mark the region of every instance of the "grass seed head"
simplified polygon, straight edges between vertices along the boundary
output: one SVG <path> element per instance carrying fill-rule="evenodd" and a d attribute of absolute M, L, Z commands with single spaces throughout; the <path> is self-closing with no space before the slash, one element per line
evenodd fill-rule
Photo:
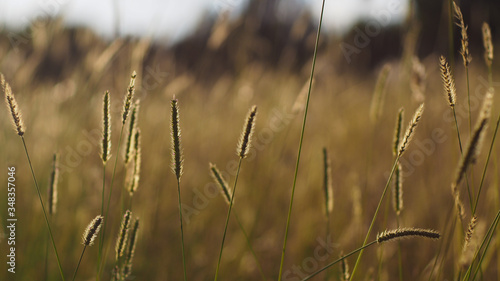
<path fill-rule="evenodd" d="M 445 92 L 447 96 L 448 104 L 449 102 L 450 107 L 454 107 L 456 102 L 456 91 L 455 82 L 448 63 L 445 57 L 441 55 L 440 60 L 440 68 Z"/>
<path fill-rule="evenodd" d="M 135 71 L 133 71 L 127 92 L 127 93 L 125 97 L 123 111 L 123 115 L 122 124 L 125 124 L 126 121 L 129 113 L 132 101 L 135 91 L 135 80 L 137 75 Z"/>
<path fill-rule="evenodd" d="M 104 95 L 103 102 L 103 131 L 102 146 L 101 157 L 104 164 L 110 159 L 111 153 L 111 126 L 110 103 L 110 96 L 109 91 L 106 91 Z"/>
<path fill-rule="evenodd" d="M 133 258 L 137 241 L 137 237 L 139 226 L 139 218 L 136 218 L 130 234 L 130 238 L 128 244 L 127 251 L 125 257 L 125 266 L 123 272 L 125 278 L 129 276 L 131 276 L 130 275 L 132 271 L 132 266 Z"/>
<path fill-rule="evenodd" d="M 93 219 L 87 227 L 83 235 L 83 244 L 87 246 L 89 246 L 93 245 L 95 239 L 101 227 L 103 220 L 103 216 L 99 215 Z"/>
<path fill-rule="evenodd" d="M 222 176 L 217 168 L 215 164 L 209 163 L 210 170 L 213 178 L 216 183 L 217 183 L 221 190 L 221 192 L 225 200 L 228 204 L 230 204 L 232 193 L 229 188 L 227 183 Z"/>
<path fill-rule="evenodd" d="M 174 98 L 171 102 L 171 124 L 172 146 L 172 167 L 177 179 L 179 182 L 183 171 L 183 161 L 181 143 L 181 133 L 179 121 L 179 112 L 178 101 Z"/>
<path fill-rule="evenodd" d="M 254 104 L 250 110 L 248 114 L 246 123 L 243 129 L 238 145 L 237 153 L 240 158 L 246 158 L 248 151 L 250 147 L 251 138 L 253 134 L 257 110 L 257 108 Z"/>
<path fill-rule="evenodd" d="M 122 220 L 119 234 L 115 248 L 116 255 L 116 259 L 117 261 L 123 256 L 125 248 L 126 242 L 127 244 L 128 233 L 130 226 L 131 217 L 132 213 L 128 210 L 127 210 L 124 215 Z"/>
<path fill-rule="evenodd" d="M 461 37 L 462 35 L 461 43 L 461 47 L 460 54 L 462 55 L 464 66 L 467 67 L 470 63 L 472 59 L 469 50 L 469 41 L 467 33 L 467 27 L 464 22 L 463 15 L 461 11 L 459 6 L 453 1 L 455 16 L 458 20 L 456 24 L 461 30 Z"/>
<path fill-rule="evenodd" d="M 423 113 L 424 107 L 424 103 L 422 103 L 416 111 L 411 121 L 410 122 L 408 127 L 401 142 L 400 143 L 398 151 L 398 157 L 401 157 L 404 152 L 406 149 L 410 141 L 419 122 Z"/>
<path fill-rule="evenodd" d="M 323 148 L 323 155 L 324 177 L 324 181 L 323 186 L 325 198 L 325 214 L 328 216 L 332 213 L 334 205 L 334 201 L 332 184 L 331 165 L 330 160 L 328 157 L 328 153 L 326 148 Z"/>
<path fill-rule="evenodd" d="M 428 229 L 412 228 L 399 228 L 392 230 L 386 230 L 382 232 L 377 234 L 377 238 L 376 239 L 377 243 L 382 243 L 384 242 L 402 238 L 406 238 L 414 236 L 418 236 L 426 238 L 435 239 L 440 239 L 440 234 L 436 231 Z"/>
<path fill-rule="evenodd" d="M 132 109 L 132 110 L 129 127 L 128 132 L 127 142 L 125 148 L 125 157 L 124 155 L 125 160 L 125 164 L 128 164 L 131 158 L 132 149 L 134 145 L 133 140 L 134 142 L 135 129 L 136 131 L 139 108 L 139 101 L 136 101 Z"/>
<path fill-rule="evenodd" d="M 25 131 L 24 128 L 24 123 L 16 101 L 11 89 L 10 85 L 5 81 L 5 79 L 4 75 L 0 73 L 0 83 L 3 90 L 5 94 L 5 98 L 7 106 L 9 109 L 13 118 L 13 123 L 18 135 L 23 136 Z"/>
<path fill-rule="evenodd" d="M 482 29 L 483 44 L 485 49 L 485 53 L 484 55 L 486 64 L 490 67 L 491 67 L 493 59 L 493 46 L 490 28 L 488 24 L 489 23 L 483 22 Z"/>
<path fill-rule="evenodd" d="M 57 209 L 58 191 L 59 168 L 59 158 L 58 154 L 54 154 L 53 159 L 53 169 L 51 173 L 49 185 L 49 214 L 51 215 L 55 214 Z"/>

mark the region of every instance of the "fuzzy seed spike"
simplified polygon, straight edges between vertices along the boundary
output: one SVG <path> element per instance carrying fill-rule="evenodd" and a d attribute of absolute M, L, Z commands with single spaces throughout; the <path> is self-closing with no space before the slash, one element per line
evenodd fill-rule
<path fill-rule="evenodd" d="M 125 164 L 128 164 L 131 158 L 132 148 L 133 146 L 134 148 L 134 138 L 135 132 L 137 125 L 138 114 L 139 110 L 139 105 L 140 107 L 139 101 L 136 101 L 132 109 L 132 110 L 128 132 L 127 142 L 125 148 L 125 157 L 124 155 L 125 160 Z"/>
<path fill-rule="evenodd" d="M 123 111 L 123 115 L 122 124 L 125 124 L 126 121 L 129 113 L 132 101 L 135 91 L 135 83 L 136 77 L 137 75 L 135 71 L 133 71 L 127 92 L 127 94 L 125 97 Z"/>
<path fill-rule="evenodd" d="M 436 231 L 428 229 L 412 228 L 399 228 L 392 230 L 386 230 L 382 232 L 377 234 L 377 238 L 376 239 L 377 243 L 382 243 L 387 241 L 414 236 L 418 236 L 426 238 L 435 239 L 440 239 L 440 234 Z"/>
<path fill-rule="evenodd" d="M 411 121 L 410 121 L 409 125 L 401 142 L 400 143 L 398 151 L 398 157 L 401 157 L 408 145 L 411 140 L 411 139 L 414 134 L 414 132 L 423 113 L 424 107 L 424 103 L 422 103 L 416 111 Z"/>
<path fill-rule="evenodd" d="M 57 209 L 58 191 L 59 168 L 59 158 L 58 154 L 55 153 L 53 157 L 53 168 L 50 176 L 49 189 L 49 214 L 51 215 L 55 214 Z"/>
<path fill-rule="evenodd" d="M 488 23 L 484 22 L 483 21 L 482 30 L 483 43 L 485 50 L 485 55 L 484 53 L 485 61 L 488 67 L 491 67 L 493 59 L 493 55 L 494 51 L 493 50 L 493 46 L 491 34 L 491 31 Z"/>
<path fill-rule="evenodd" d="M 104 164 L 110 159 L 111 153 L 111 126 L 110 103 L 110 95 L 109 91 L 106 91 L 103 98 L 103 131 L 102 146 L 101 157 Z"/>
<path fill-rule="evenodd" d="M 93 219 L 87 227 L 83 235 L 83 241 L 82 243 L 87 246 L 89 246 L 93 245 L 95 239 L 101 227 L 103 220 L 103 216 L 98 215 Z"/>
<path fill-rule="evenodd" d="M 179 112 L 178 101 L 174 98 L 171 102 L 171 124 L 172 146 L 172 168 L 179 182 L 183 171 L 183 161 L 181 143 L 181 133 L 179 121 Z"/>
<path fill-rule="evenodd" d="M 125 266 L 123 272 L 125 278 L 129 276 L 131 276 L 130 275 L 132 271 L 132 263 L 136 245 L 137 241 L 137 235 L 139 227 L 139 218 L 136 218 L 131 232 L 126 254 L 125 257 Z"/>
<path fill-rule="evenodd" d="M 323 157 L 324 177 L 323 186 L 325 198 L 325 214 L 328 216 L 332 213 L 334 205 L 334 201 L 332 184 L 331 167 L 330 161 L 328 157 L 328 153 L 326 148 L 323 148 Z"/>
<path fill-rule="evenodd" d="M 396 122 L 395 130 L 394 131 L 393 150 L 393 155 L 396 156 L 397 156 L 399 146 L 401 137 L 401 133 L 403 128 L 404 116 L 404 108 L 400 108 L 398 114 Z"/>
<path fill-rule="evenodd" d="M 440 56 L 440 67 L 445 93 L 446 93 L 448 102 L 450 107 L 454 107 L 456 102 L 456 90 L 454 78 L 448 63 L 445 57 L 444 56 Z"/>
<path fill-rule="evenodd" d="M 456 24 L 461 30 L 461 37 L 462 35 L 461 43 L 461 47 L 460 54 L 462 55 L 464 66 L 467 67 L 470 63 L 472 59 L 470 54 L 468 44 L 469 46 L 469 41 L 467 33 L 467 27 L 464 22 L 463 15 L 461 11 L 459 6 L 453 1 L 453 4 L 455 13 L 455 17 L 456 17 L 458 21 Z"/>
<path fill-rule="evenodd" d="M 228 187 L 227 183 L 222 176 L 219 171 L 215 164 L 209 163 L 210 170 L 213 178 L 220 188 L 226 203 L 230 204 L 232 193 Z"/>
<path fill-rule="evenodd" d="M 127 244 L 128 233 L 130 226 L 131 217 L 132 213 L 128 210 L 127 210 L 124 215 L 122 220 L 119 234 L 115 248 L 116 255 L 116 259 L 117 261 L 123 256 L 125 248 L 126 242 Z"/>
<path fill-rule="evenodd" d="M 482 144 L 487 126 L 490 118 L 493 99 L 493 93 L 491 90 L 486 93 L 480 113 L 479 118 L 475 126 L 474 130 L 465 150 L 464 156 L 460 160 L 454 183 L 455 186 L 458 186 L 463 178 L 463 176 L 467 169 L 469 165 L 475 163 L 477 157 L 481 149 Z"/>
<path fill-rule="evenodd" d="M 387 84 L 387 79 L 392 68 L 390 64 L 385 64 L 382 68 L 378 76 L 376 83 L 375 88 L 370 107 L 370 118 L 372 122 L 376 122 L 379 118 L 382 112 L 384 100 L 385 91 Z"/>
<path fill-rule="evenodd" d="M 130 197 L 134 194 L 138 187 L 140 178 L 141 158 L 142 157 L 141 148 L 141 140 L 140 136 L 141 132 L 137 127 L 134 139 L 134 148 L 135 152 L 134 157 L 134 168 L 131 183 L 129 190 Z"/>
<path fill-rule="evenodd" d="M 246 158 L 248 151 L 250 147 L 251 138 L 253 134 L 257 110 L 257 108 L 254 104 L 250 110 L 247 117 L 247 121 L 246 122 L 239 141 L 238 146 L 237 153 L 240 158 Z"/>
<path fill-rule="evenodd" d="M 11 89 L 10 85 L 5 81 L 5 79 L 4 75 L 0 73 L 0 83 L 5 94 L 5 98 L 7 106 L 9 109 L 13 118 L 13 123 L 18 135 L 23 136 L 25 131 L 24 128 L 24 123 L 16 101 Z"/>

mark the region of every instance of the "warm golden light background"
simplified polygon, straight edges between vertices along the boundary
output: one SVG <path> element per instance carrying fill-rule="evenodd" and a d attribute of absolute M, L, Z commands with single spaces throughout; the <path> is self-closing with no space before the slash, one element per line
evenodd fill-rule
<path fill-rule="evenodd" d="M 114 263 L 114 245 L 122 210 L 120 197 L 130 198 L 124 187 L 126 169 L 123 162 L 124 140 L 117 155 L 123 101 L 132 71 L 137 71 L 136 98 L 141 103 L 138 125 L 142 133 L 142 164 L 139 188 L 133 198 L 133 214 L 142 220 L 133 266 L 133 280 L 182 280 L 182 267 L 176 180 L 171 168 L 170 101 L 174 95 L 179 101 L 185 167 L 181 181 L 188 280 L 210 280 L 214 275 L 226 215 L 228 207 L 209 174 L 209 162 L 216 164 L 232 187 L 237 164 L 236 145 L 249 108 L 258 105 L 257 122 L 249 158 L 243 161 L 233 211 L 238 214 L 269 280 L 277 278 L 305 101 L 300 95 L 309 79 L 317 24 L 306 14 L 288 25 L 266 25 L 250 12 L 239 21 L 229 22 L 221 18 L 208 28 L 168 48 L 148 39 L 124 38 L 106 41 L 84 28 L 65 29 L 59 20 L 40 22 L 22 33 L 3 31 L 0 35 L 0 70 L 12 87 L 26 125 L 25 138 L 42 194 L 46 196 L 54 151 L 60 154 L 59 209 L 51 221 L 66 280 L 72 275 L 82 249 L 81 236 L 88 222 L 100 213 L 103 168 L 99 155 L 102 130 L 102 96 L 107 89 L 111 92 L 112 130 L 112 157 L 106 170 L 106 189 L 111 185 L 112 166 L 118 157 L 106 242 L 108 256 L 102 280 L 108 280 Z M 405 126 L 421 102 L 425 102 L 425 111 L 412 142 L 401 161 L 404 173 L 404 208 L 400 217 L 400 226 L 431 228 L 445 234 L 455 215 L 450 187 L 460 156 L 454 122 L 444 93 L 439 66 L 439 55 L 444 55 L 453 60 L 457 91 L 457 112 L 463 144 L 469 139 L 466 76 L 459 52 L 459 29 L 454 25 L 455 56 L 448 55 L 447 12 L 443 7 L 442 15 L 438 14 L 440 31 L 434 42 L 422 39 L 429 30 L 415 28 L 417 19 L 410 15 L 402 26 L 393 27 L 372 37 L 366 46 L 347 59 L 340 44 L 355 44 L 357 33 L 353 30 L 342 38 L 325 34 L 321 36 L 313 88 L 310 101 L 284 269 L 288 280 L 298 280 L 361 245 L 393 163 L 392 142 L 397 113 L 401 106 L 405 109 Z M 48 234 L 21 141 L 12 128 L 10 112 L 3 106 L 0 117 L 1 182 L 6 185 L 7 166 L 16 166 L 16 212 L 18 219 L 16 234 L 17 274 L 7 273 L 5 261 L 0 264 L 0 280 L 44 280 L 45 256 Z M 466 218 L 451 240 L 447 235 L 438 241 L 411 239 L 400 242 L 404 280 L 427 280 L 437 257 L 438 262 L 431 280 L 456 279 L 463 242 L 462 232 L 471 218 L 466 188 L 463 184 L 460 188 L 466 211 Z M 261 276 L 236 221 L 231 217 L 219 280 L 260 280 Z M 473 125 L 488 86 L 488 70 L 484 61 L 480 26 L 490 18 L 469 14 L 472 60 L 469 71 L 472 120 Z M 356 280 L 398 280 L 398 242 L 366 249 Z M 477 235 L 482 239 L 500 207 L 498 149 L 494 147 L 479 202 Z M 314 259 L 315 249 L 327 240 L 323 190 L 323 147 L 328 148 L 332 169 L 334 204 L 329 241 L 334 244 L 322 260 Z M 478 161 L 469 174 L 470 185 L 477 192 L 499 112 L 499 98 L 495 97 L 490 123 Z M 500 280 L 499 240 L 495 235 L 483 265 L 483 280 Z M 391 66 L 377 119 L 370 115 L 377 77 L 385 63 Z M 397 226 L 389 191 L 372 234 Z M 85 252 L 77 280 L 94 280 L 97 263 L 97 246 Z M 49 244 L 48 280 L 59 280 L 59 274 L 52 249 Z M 3 226 L 7 216 L 6 191 L 1 187 L 0 216 Z M 0 232 L 0 251 L 3 262 L 7 251 L 7 230 L 4 226 Z M 498 89 L 500 68 L 497 58 L 493 60 L 493 86 Z M 340 266 L 329 269 L 330 280 L 340 280 Z M 418 62 L 412 57 L 418 57 L 426 75 L 418 77 Z M 499 25 L 492 25 L 493 39 L 497 43 Z M 12 38 L 27 40 L 12 46 Z M 415 89 L 415 84 L 424 85 L 420 94 Z M 348 258 L 351 270 L 356 258 Z"/>

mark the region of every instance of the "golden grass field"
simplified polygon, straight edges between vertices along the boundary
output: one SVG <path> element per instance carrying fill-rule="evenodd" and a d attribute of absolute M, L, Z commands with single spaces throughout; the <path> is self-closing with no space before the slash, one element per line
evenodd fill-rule
<path fill-rule="evenodd" d="M 101 280 L 110 280 L 115 260 L 114 246 L 125 202 L 131 198 L 125 189 L 126 173 L 123 156 L 127 124 L 121 146 L 118 142 L 122 123 L 122 107 L 132 71 L 137 71 L 135 100 L 140 100 L 138 123 L 141 133 L 142 162 L 139 186 L 133 197 L 132 216 L 140 218 L 140 226 L 130 280 L 183 280 L 176 177 L 171 169 L 170 101 L 174 95 L 178 99 L 184 164 L 180 184 L 182 196 L 187 274 L 188 280 L 210 280 L 214 275 L 228 207 L 210 174 L 209 163 L 215 163 L 232 187 L 238 161 L 237 144 L 249 107 L 258 105 L 258 113 L 249 155 L 242 164 L 219 275 L 219 280 L 262 280 L 261 276 L 234 216 L 238 214 L 268 280 L 277 279 L 305 103 L 298 97 L 309 80 L 314 44 L 309 44 L 310 55 L 295 71 L 252 58 L 252 50 L 232 50 L 236 66 L 232 71 L 216 71 L 209 78 L 210 65 L 186 65 L 175 54 L 145 39 L 118 39 L 108 43 L 84 29 L 64 30 L 56 20 L 34 26 L 26 43 L 13 47 L 6 31 L 0 37 L 0 71 L 11 86 L 22 113 L 26 130 L 24 136 L 43 198 L 47 200 L 49 178 L 52 170 L 52 154 L 58 152 L 60 172 L 57 211 L 50 220 L 66 281 L 70 280 L 83 248 L 80 238 L 88 223 L 100 213 L 103 172 L 101 150 L 103 93 L 109 89 L 111 100 L 111 158 L 106 168 L 106 196 L 110 186 L 116 156 L 117 163 L 104 249 L 107 257 Z M 460 156 L 454 120 L 442 84 L 438 52 L 420 59 L 426 75 L 418 76 L 409 46 L 403 44 L 405 56 L 385 61 L 391 67 L 380 105 L 374 105 L 374 92 L 382 63 L 369 71 L 359 71 L 355 65 L 346 64 L 335 39 L 321 36 L 313 87 L 311 93 L 284 266 L 284 280 L 299 280 L 339 257 L 361 246 L 394 162 L 392 150 L 396 117 L 401 106 L 405 109 L 404 129 L 419 105 L 425 101 L 425 110 L 412 140 L 400 161 L 404 173 L 403 194 L 404 207 L 399 217 L 399 226 L 435 229 L 443 235 L 439 240 L 409 239 L 372 246 L 364 251 L 355 280 L 399 280 L 400 257 L 403 280 L 462 280 L 465 271 L 460 264 L 465 232 L 471 218 L 471 209 L 464 181 L 458 186 L 465 209 L 465 219 L 461 222 L 457 217 L 451 190 Z M 7 167 L 16 166 L 16 274 L 8 273 L 5 261 L 8 253 L 7 190 L 1 187 L 0 216 L 3 226 L 0 232 L 0 280 L 59 280 L 60 275 L 22 143 L 13 127 L 8 107 L 2 107 L 0 118 L 1 185 L 7 186 Z M 490 158 L 477 210 L 478 222 L 472 240 L 473 247 L 482 241 L 500 206 L 498 148 L 496 144 Z M 476 121 L 488 86 L 488 72 L 481 49 L 473 50 L 469 71 L 472 127 Z M 465 70 L 457 48 L 453 73 L 457 90 L 456 112 L 464 147 L 470 136 Z M 490 119 L 479 158 L 466 174 L 475 200 L 500 109 L 499 98 L 495 96 Z M 500 280 L 500 241 L 496 232 L 486 253 L 477 280 Z M 392 193 L 389 189 L 373 228 L 370 241 L 380 232 L 398 227 L 397 217 L 392 207 Z M 334 197 L 328 238 L 323 188 L 323 147 L 328 148 Z M 85 251 L 76 280 L 92 280 L 96 278 L 98 247 L 94 245 Z M 341 280 L 341 266 L 335 265 L 315 279 Z M 498 88 L 500 68 L 497 60 L 493 60 L 493 87 Z M 357 259 L 355 255 L 347 259 L 351 271 Z M 420 85 L 422 92 L 417 94 L 411 86 Z M 46 250 L 48 254 L 47 279 L 45 275 Z M 449 235 L 452 221 L 455 227 L 454 236 Z M 369 113 L 379 110 L 376 118 Z"/>

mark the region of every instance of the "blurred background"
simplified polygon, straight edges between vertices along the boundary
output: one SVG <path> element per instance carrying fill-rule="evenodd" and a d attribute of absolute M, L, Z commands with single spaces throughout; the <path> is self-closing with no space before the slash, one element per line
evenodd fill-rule
<path fill-rule="evenodd" d="M 304 94 L 309 77 L 322 1 L 302 0 L 81 1 L 77 0 L 1 1 L 0 6 L 0 69 L 13 89 L 26 125 L 26 142 L 45 199 L 54 153 L 60 154 L 59 210 L 51 219 L 66 278 L 72 275 L 82 249 L 80 239 L 87 223 L 100 212 L 103 171 L 99 156 L 102 125 L 102 97 L 105 90 L 111 91 L 112 128 L 112 165 L 118 157 L 108 228 L 108 254 L 102 280 L 110 280 L 114 262 L 114 245 L 124 201 L 133 200 L 133 214 L 142 220 L 131 280 L 181 280 L 182 270 L 176 180 L 171 170 L 170 101 L 174 95 L 179 99 L 182 136 L 185 160 L 181 183 L 189 280 L 209 280 L 214 274 L 227 208 L 209 173 L 209 161 L 216 164 L 230 184 L 234 183 L 237 140 L 249 108 L 256 103 L 259 113 L 250 157 L 243 162 L 234 208 L 247 232 L 266 278 L 277 279 L 304 106 Z M 285 265 L 286 280 L 297 280 L 361 245 L 393 161 L 391 149 L 396 116 L 400 106 L 406 109 L 405 125 L 419 104 L 425 101 L 426 109 L 414 140 L 402 161 L 405 175 L 404 207 L 398 225 L 432 228 L 444 233 L 452 228 L 453 202 L 449 187 L 460 155 L 453 119 L 444 94 L 439 67 L 439 55 L 447 56 L 457 82 L 457 117 L 463 144 L 469 139 L 466 75 L 460 54 L 460 28 L 450 24 L 450 1 L 355 0 L 349 1 L 327 0 L 300 166 Z M 8 109 L 0 109 L 0 163 L 17 167 L 17 272 L 14 276 L 5 269 L 7 200 L 0 200 L 0 280 L 60 280 L 52 249 L 48 248 L 48 266 L 45 267 L 47 238 L 46 228 L 20 139 L 13 130 Z M 457 234 L 436 242 L 409 240 L 402 242 L 403 280 L 455 280 L 460 270 L 462 235 L 472 212 L 466 203 L 466 219 L 456 224 Z M 458 1 L 467 24 L 472 58 L 468 73 L 473 125 L 487 87 L 499 87 L 499 60 L 493 60 L 491 82 L 485 61 L 481 28 L 484 21 L 490 24 L 494 44 L 498 42 L 500 1 Z M 123 164 L 123 143 L 119 145 L 123 100 L 133 70 L 137 72 L 135 99 L 141 102 L 138 125 L 142 134 L 142 159 L 140 185 L 132 200 L 125 189 L 130 165 Z M 263 280 L 234 216 L 230 221 L 219 280 Z M 398 280 L 398 252 L 397 243 L 367 249 L 355 280 Z M 478 235 L 481 239 L 500 205 L 498 190 L 498 151 L 495 147 L 480 199 Z M 327 237 L 323 190 L 323 146 L 328 149 L 331 161 L 335 205 Z M 495 238 L 484 262 L 483 280 L 500 280 L 499 240 Z M 95 280 L 97 250 L 95 246 L 86 251 L 77 280 Z M 389 193 L 372 234 L 397 226 Z M 477 189 L 495 125 L 492 120 L 481 155 L 471 174 L 471 185 Z M 318 279 L 342 280 L 338 265 Z M 334 242 L 325 252 L 327 260 L 317 260 L 313 254 L 328 241 Z M 112 167 L 109 163 L 106 172 L 106 188 L 111 185 Z M 499 107 L 495 97 L 492 119 L 496 120 Z M 2 184 L 7 180 L 6 172 L 0 174 Z M 352 270 L 354 257 L 348 259 Z M 463 202 L 468 202 L 463 189 Z"/>

